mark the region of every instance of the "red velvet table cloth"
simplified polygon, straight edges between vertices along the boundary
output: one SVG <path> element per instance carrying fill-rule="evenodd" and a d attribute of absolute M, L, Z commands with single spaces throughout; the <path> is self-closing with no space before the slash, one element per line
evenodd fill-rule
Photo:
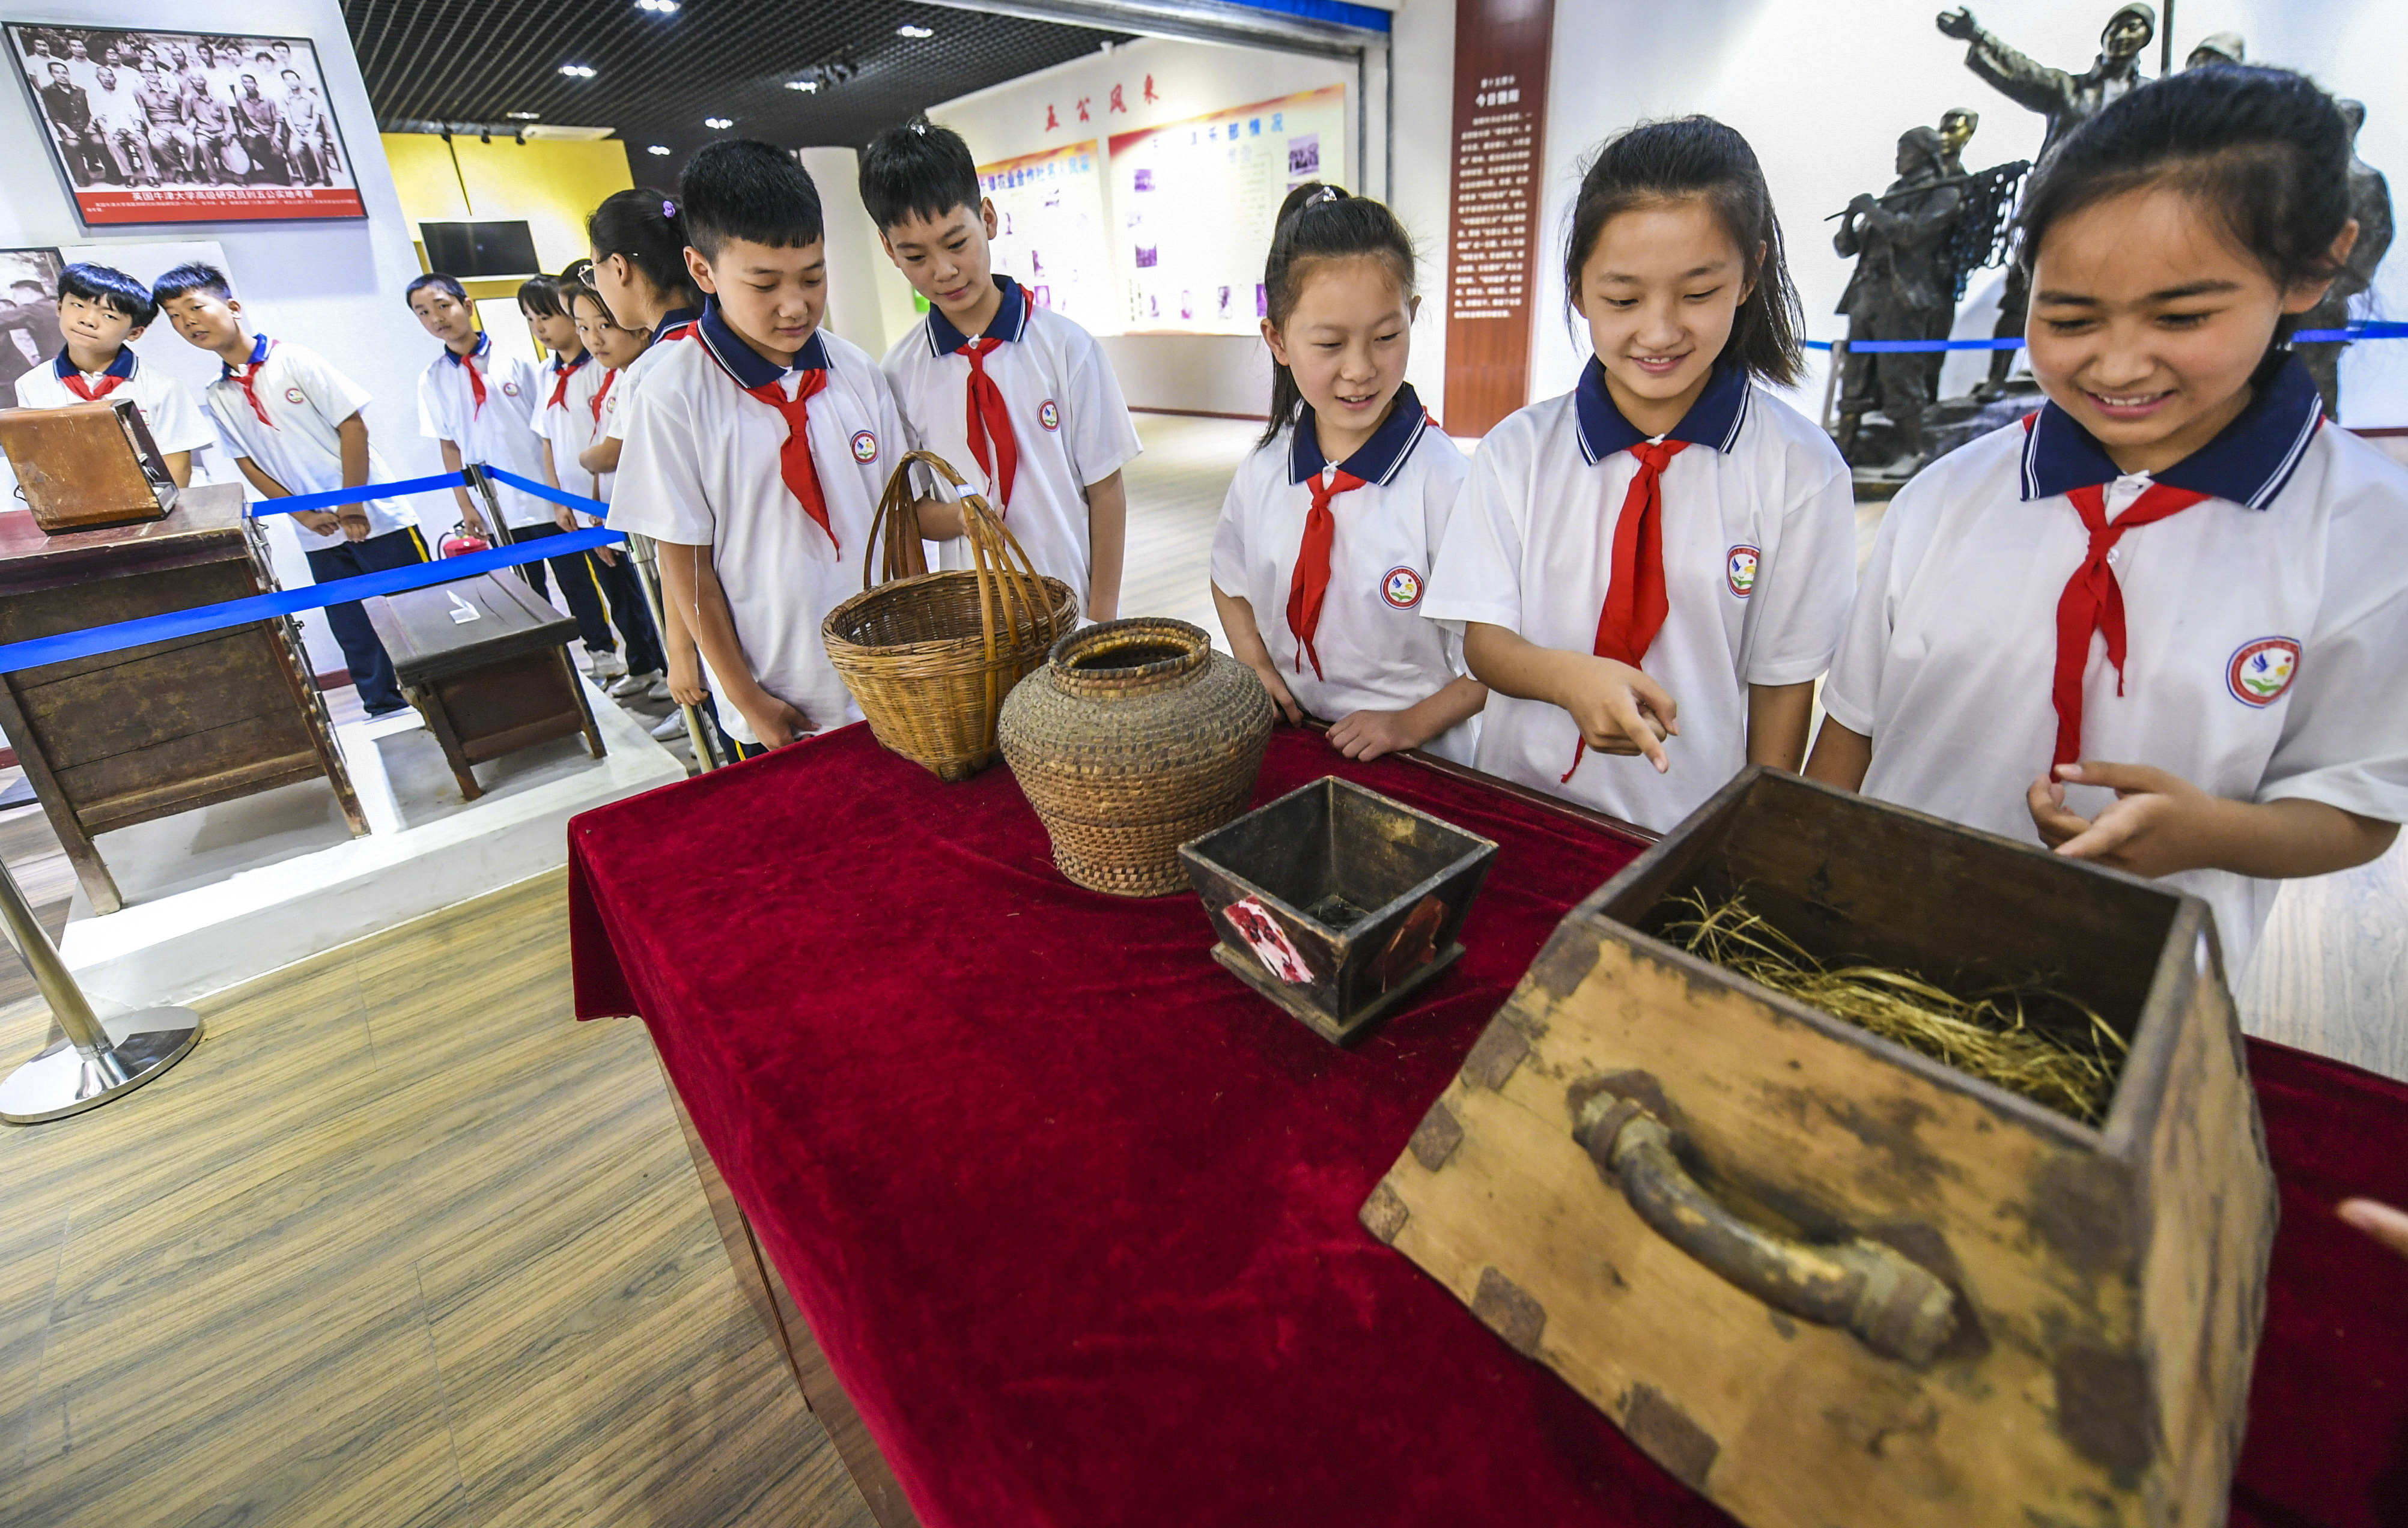
<path fill-rule="evenodd" d="M 1655 1467 L 1567 1385 L 1507 1349 L 1439 1285 L 1360 1230 L 1354 1213 L 1565 910 L 1637 852 L 1609 830 L 1399 759 L 1353 765 L 1308 732 L 1275 735 L 1255 802 L 1335 772 L 1498 841 L 1500 856 L 1462 935 L 1467 956 L 1354 1051 L 1336 1050 L 1217 967 L 1197 899 L 1118 900 L 1069 885 L 1007 769 L 948 787 L 853 727 L 579 817 L 570 825 L 572 922 L 579 1015 L 641 1014 L 704 1140 L 926 1528 L 1009 1525 L 1710 1525 L 1728 1521 Z M 2408 1088 L 2275 1046 L 2251 1048 L 2284 1209 L 2234 1522 L 2271 1528 L 2408 1523 L 2408 1269 L 2330 1216 L 2337 1198 L 2362 1192 L 2408 1204 Z"/>

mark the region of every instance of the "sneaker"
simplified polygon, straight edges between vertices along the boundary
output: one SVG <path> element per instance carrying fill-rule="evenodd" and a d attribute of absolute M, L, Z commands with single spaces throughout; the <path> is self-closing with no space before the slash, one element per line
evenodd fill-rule
<path fill-rule="evenodd" d="M 671 711 L 662 721 L 651 729 L 650 735 L 656 741 L 666 743 L 686 735 L 687 725 L 683 708 L 679 708 Z"/>
<path fill-rule="evenodd" d="M 609 686 L 607 693 L 612 699 L 623 700 L 645 697 L 655 685 L 665 686 L 665 678 L 657 669 L 642 674 L 625 674 Z"/>
<path fill-rule="evenodd" d="M 624 677 L 627 673 L 624 661 L 616 651 L 608 650 L 599 651 L 588 649 L 588 672 L 597 684 L 608 683 Z"/>

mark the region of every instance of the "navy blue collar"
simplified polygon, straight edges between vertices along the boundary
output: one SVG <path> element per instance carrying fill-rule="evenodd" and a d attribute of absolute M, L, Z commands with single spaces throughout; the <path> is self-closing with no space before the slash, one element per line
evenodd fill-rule
<path fill-rule="evenodd" d="M 592 359 L 592 351 L 581 350 L 575 361 L 564 363 L 560 351 L 554 350 L 551 359 L 551 367 L 555 374 L 573 372 L 580 368 Z"/>
<path fill-rule="evenodd" d="M 487 353 L 491 345 L 490 332 L 480 332 L 476 345 L 466 356 L 448 346 L 444 346 L 443 354 L 454 366 L 466 364 L 472 358 Z"/>
<path fill-rule="evenodd" d="M 1368 484 L 1386 485 L 1397 476 L 1429 424 L 1429 416 L 1409 383 L 1400 387 L 1389 412 L 1371 436 L 1340 464 L 1339 469 Z M 1294 429 L 1290 451 L 1291 483 L 1300 485 L 1319 476 L 1327 465 L 1318 442 L 1313 410 L 1308 403 L 1300 407 Z"/>
<path fill-rule="evenodd" d="M 2288 356 L 2244 409 L 2206 444 L 2172 466 L 2153 475 L 2154 480 L 2261 510 L 2268 508 L 2292 476 L 2324 418 L 2322 395 L 2300 358 Z M 2027 420 L 2022 465 L 2021 499 L 2028 502 L 2113 481 L 2123 475 L 2100 444 L 2068 412 L 2052 401 Z"/>
<path fill-rule="evenodd" d="M 1698 445 L 1710 445 L 1726 453 L 1735 450 L 1752 390 L 1745 367 L 1727 358 L 1716 361 L 1703 392 L 1665 438 Z M 1592 464 L 1650 439 L 1626 420 L 1610 396 L 1602 364 L 1592 356 L 1574 391 L 1579 438 L 1587 462 Z"/>
<path fill-rule="evenodd" d="M 1030 309 L 1022 288 L 1009 276 L 997 275 L 992 278 L 1002 294 L 1002 305 L 981 336 L 1018 342 L 1025 333 Z M 970 341 L 945 316 L 942 310 L 931 306 L 926 322 L 933 354 L 940 357 L 957 351 Z"/>
<path fill-rule="evenodd" d="M 693 309 L 681 307 L 670 310 L 664 316 L 650 336 L 648 343 L 657 343 L 666 338 L 674 337 L 673 332 L 696 321 L 699 315 Z M 706 307 L 713 306 L 707 297 Z"/>
<path fill-rule="evenodd" d="M 136 363 L 136 355 L 129 346 L 121 346 L 120 350 L 109 365 L 99 375 L 129 379 L 134 374 Z M 79 370 L 70 359 L 67 351 L 63 348 L 55 359 L 54 367 L 56 377 L 62 380 L 79 375 Z"/>
<path fill-rule="evenodd" d="M 257 366 L 266 358 L 272 347 L 272 341 L 264 333 L 256 336 L 248 364 Z M 222 377 L 233 377 L 236 371 L 233 365 L 224 364 L 222 360 Z"/>
<path fill-rule="evenodd" d="M 791 369 L 764 358 L 726 324 L 714 299 L 708 299 L 694 332 L 711 356 L 744 390 L 751 391 L 783 378 L 789 370 L 826 370 L 829 364 L 823 336 L 816 328 L 797 355 Z"/>

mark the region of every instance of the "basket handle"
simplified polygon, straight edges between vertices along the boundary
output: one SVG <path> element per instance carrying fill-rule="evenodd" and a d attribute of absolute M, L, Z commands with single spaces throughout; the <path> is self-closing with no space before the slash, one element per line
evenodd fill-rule
<path fill-rule="evenodd" d="M 966 481 L 946 461 L 926 450 L 907 452 L 890 475 L 877 506 L 869 534 L 870 544 L 881 549 L 882 555 L 874 560 L 866 554 L 863 563 L 863 591 L 872 588 L 874 568 L 877 583 L 927 572 L 915 495 L 910 478 L 910 466 L 915 462 L 924 462 L 957 488 L 966 487 Z"/>

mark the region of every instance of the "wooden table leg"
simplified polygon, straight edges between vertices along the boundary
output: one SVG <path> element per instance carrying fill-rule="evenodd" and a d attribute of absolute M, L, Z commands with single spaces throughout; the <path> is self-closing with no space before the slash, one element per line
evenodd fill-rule
<path fill-rule="evenodd" d="M 408 696 L 421 712 L 429 730 L 435 734 L 466 800 L 474 802 L 482 793 L 442 699 L 438 681 L 411 688 Z"/>
<path fill-rule="evenodd" d="M 598 760 L 606 756 L 606 749 L 598 730 L 598 726 L 575 665 L 569 655 L 567 647 L 564 645 L 554 650 L 569 690 L 582 721 L 582 729 L 591 757 Z"/>
<path fill-rule="evenodd" d="M 95 914 L 112 914 L 123 907 L 121 892 L 68 800 L 19 704 L 14 676 L 0 678 L 0 727 L 15 749 L 19 759 Z"/>

